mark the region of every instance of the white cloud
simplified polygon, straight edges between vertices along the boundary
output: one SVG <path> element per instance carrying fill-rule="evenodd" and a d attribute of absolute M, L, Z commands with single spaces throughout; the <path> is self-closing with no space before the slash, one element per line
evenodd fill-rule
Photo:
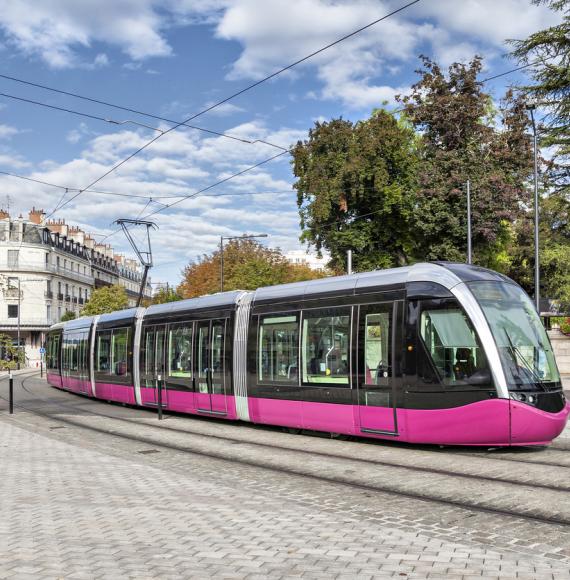
<path fill-rule="evenodd" d="M 0 139 L 9 139 L 20 132 L 20 130 L 14 127 L 8 125 L 0 124 Z"/>
<path fill-rule="evenodd" d="M 28 55 L 40 57 L 53 68 L 67 68 L 81 63 L 74 49 L 81 47 L 88 47 L 97 41 L 120 47 L 133 61 L 151 57 L 171 55 L 172 49 L 160 32 L 166 24 L 164 15 L 159 14 L 160 2 L 151 0 L 72 0 L 5 0 L 0 11 L 0 26 L 6 35 L 6 41 Z M 100 56 L 94 61 L 98 66 L 105 64 L 104 57 Z"/>

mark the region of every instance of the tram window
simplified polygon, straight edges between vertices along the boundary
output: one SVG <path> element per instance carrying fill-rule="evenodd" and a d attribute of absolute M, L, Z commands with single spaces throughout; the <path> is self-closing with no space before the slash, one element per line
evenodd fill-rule
<path fill-rule="evenodd" d="M 105 331 L 97 334 L 97 373 L 109 374 L 111 359 L 110 355 L 111 353 L 111 331 Z"/>
<path fill-rule="evenodd" d="M 177 378 L 192 378 L 192 326 L 184 325 L 174 325 L 170 327 L 169 338 L 169 362 L 168 373 L 170 377 Z"/>
<path fill-rule="evenodd" d="M 111 350 L 112 356 L 111 363 L 110 374 L 117 376 L 123 376 L 128 374 L 128 348 L 129 328 L 114 329 L 112 333 Z"/>
<path fill-rule="evenodd" d="M 260 319 L 258 351 L 258 373 L 260 382 L 273 382 L 298 383 L 298 315 L 289 316 L 271 316 Z"/>
<path fill-rule="evenodd" d="M 445 385 L 470 384 L 489 384 L 490 378 L 486 357 L 470 321 L 464 313 L 458 308 L 434 310 L 424 310 L 421 315 L 420 328 L 421 336 L 442 380 Z"/>
<path fill-rule="evenodd" d="M 303 314 L 302 350 L 303 356 L 303 383 L 316 384 L 349 384 L 350 315 L 341 315 L 327 311 L 308 311 Z"/>
<path fill-rule="evenodd" d="M 377 313 L 367 314 L 365 318 L 365 344 L 364 348 L 365 358 L 365 384 L 370 385 L 380 385 L 389 376 L 390 360 L 389 356 L 390 336 L 390 314 L 386 312 L 384 313 Z"/>

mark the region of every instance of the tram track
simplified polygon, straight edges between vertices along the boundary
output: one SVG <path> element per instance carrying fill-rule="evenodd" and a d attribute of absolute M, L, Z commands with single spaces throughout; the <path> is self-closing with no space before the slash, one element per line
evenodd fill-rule
<path fill-rule="evenodd" d="M 228 442 L 233 445 L 238 444 L 250 445 L 275 450 L 303 453 L 328 459 L 357 461 L 369 465 L 398 468 L 421 472 L 472 479 L 483 481 L 505 483 L 517 486 L 539 488 L 554 491 L 570 491 L 570 485 L 560 486 L 554 486 L 535 481 L 531 482 L 521 482 L 512 478 L 486 476 L 481 474 L 465 473 L 423 466 L 411 466 L 401 462 L 389 461 L 383 461 L 376 459 L 364 459 L 343 454 L 326 453 L 314 450 L 308 451 L 300 449 L 296 446 L 286 446 L 270 444 L 243 438 L 237 438 L 211 433 L 206 433 L 188 428 L 181 429 L 165 425 L 148 424 L 144 424 L 152 429 L 167 430 L 179 434 L 188 435 Z M 495 461 L 508 461 L 533 465 L 541 465 L 555 468 L 570 469 L 570 463 L 566 464 L 555 463 L 544 461 L 527 461 L 510 458 L 498 457 L 494 454 L 487 452 L 479 456 L 466 453 L 451 451 L 452 456 L 460 456 L 469 458 L 488 459 Z M 82 409 L 82 411 L 90 414 L 130 424 L 139 424 L 137 420 Z M 420 453 L 445 453 L 449 454 L 449 450 L 440 450 L 435 449 L 421 449 Z M 86 398 L 81 394 L 58 389 L 59 392 L 66 392 L 85 401 L 94 401 L 90 398 Z M 69 404 L 58 402 L 58 406 L 76 411 L 77 407 Z M 379 443 L 364 439 L 357 442 L 364 444 L 375 445 Z M 189 419 L 211 419 L 198 415 L 187 415 Z M 23 390 L 35 397 L 39 395 L 22 385 Z M 256 425 L 254 428 L 266 430 L 272 426 Z M 38 397 L 47 402 L 52 402 L 42 397 Z M 134 407 L 141 410 L 151 410 L 144 408 Z"/>
<path fill-rule="evenodd" d="M 108 436 L 120 437 L 121 439 L 173 451 L 242 465 L 305 478 L 337 485 L 341 485 L 369 492 L 379 492 L 410 499 L 447 506 L 452 506 L 467 510 L 512 517 L 541 523 L 562 525 L 566 528 L 570 523 L 570 517 L 532 513 L 488 505 L 482 505 L 474 501 L 466 501 L 398 489 L 385 484 L 370 484 L 356 481 L 350 476 L 351 470 L 332 476 L 307 471 L 307 468 L 290 468 L 286 466 L 273 464 L 266 458 L 262 461 L 241 457 L 217 451 L 199 449 L 142 436 L 106 429 L 66 417 L 56 416 L 52 413 L 39 411 L 18 403 L 17 408 L 65 425 L 71 426 Z M 506 484 L 530 487 L 532 485 L 515 481 L 504 481 L 484 476 L 473 476 L 444 470 L 419 468 L 398 465 L 391 462 L 373 462 L 355 459 L 341 455 L 323 453 L 248 441 L 237 439 L 240 444 L 266 448 L 276 451 L 319 457 L 323 459 L 343 460 L 366 466 L 380 466 L 397 470 L 401 469 L 450 478 L 480 480 L 496 484 Z M 194 435 L 206 439 L 215 439 L 219 441 L 236 443 L 236 439 L 219 435 L 214 437 L 208 434 L 155 425 L 150 426 L 163 432 L 174 431 L 181 435 Z M 137 424 L 141 426 L 140 422 L 113 416 L 108 414 L 82 410 L 91 416 L 121 421 L 130 425 Z M 51 404 L 55 404 L 29 390 L 26 383 L 32 376 L 28 375 L 23 377 L 21 382 L 27 393 Z M 567 491 L 558 487 L 544 486 L 543 489 L 556 493 Z M 79 411 L 71 405 L 64 405 L 74 411 Z"/>

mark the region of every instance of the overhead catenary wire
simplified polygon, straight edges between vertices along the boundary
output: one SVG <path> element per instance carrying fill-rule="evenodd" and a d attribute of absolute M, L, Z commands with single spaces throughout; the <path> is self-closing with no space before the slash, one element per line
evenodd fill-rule
<path fill-rule="evenodd" d="M 4 97 L 10 99 L 23 102 L 34 105 L 87 118 L 115 125 L 120 125 L 131 124 L 138 125 L 157 132 L 163 133 L 165 130 L 147 125 L 133 120 L 117 120 L 75 110 L 67 107 L 63 107 L 7 93 L 0 92 L 0 97 Z M 179 126 L 183 126 L 200 131 L 246 144 L 264 144 L 278 149 L 285 150 L 286 148 L 282 146 L 263 139 L 258 139 L 252 140 L 229 134 L 187 124 L 188 123 L 180 123 Z M 163 118 L 148 114 L 146 116 L 162 119 Z M 167 121 L 176 125 L 177 121 Z"/>
<path fill-rule="evenodd" d="M 307 55 L 253 83 L 217 102 L 209 106 L 179 123 L 159 134 L 125 158 L 116 164 L 92 182 L 61 205 L 53 210 L 47 217 L 51 217 L 55 212 L 60 210 L 94 185 L 115 171 L 134 157 L 146 149 L 163 136 L 175 130 L 179 127 L 243 94 L 291 69 L 338 44 L 352 37 L 395 15 L 420 2 L 422 0 L 413 0 L 404 5 L 342 37 Z"/>

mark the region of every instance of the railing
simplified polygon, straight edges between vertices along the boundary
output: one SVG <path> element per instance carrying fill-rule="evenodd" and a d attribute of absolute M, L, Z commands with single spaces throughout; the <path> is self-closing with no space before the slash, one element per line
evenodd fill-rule
<path fill-rule="evenodd" d="M 53 297 L 53 292 L 51 291 L 45 291 L 44 294 L 45 298 L 52 299 Z"/>
<path fill-rule="evenodd" d="M 63 293 L 58 293 L 58 300 L 63 301 Z"/>
<path fill-rule="evenodd" d="M 66 302 L 70 302 L 71 300 L 71 296 L 68 294 L 65 295 L 65 300 Z"/>
<path fill-rule="evenodd" d="M 83 282 L 90 285 L 93 285 L 95 276 L 83 274 L 74 270 L 51 264 L 27 264 L 17 263 L 12 265 L 8 262 L 0 262 L 0 271 L 4 270 L 24 272 L 38 272 L 56 274 L 74 280 Z"/>
<path fill-rule="evenodd" d="M 34 318 L 26 317 L 22 316 L 20 323 L 20 328 L 25 329 L 28 327 L 51 326 L 55 321 L 51 320 L 46 317 L 38 317 Z M 4 328 L 8 327 L 11 329 L 15 329 L 18 327 L 18 323 L 17 318 L 0 318 L 0 328 Z"/>

